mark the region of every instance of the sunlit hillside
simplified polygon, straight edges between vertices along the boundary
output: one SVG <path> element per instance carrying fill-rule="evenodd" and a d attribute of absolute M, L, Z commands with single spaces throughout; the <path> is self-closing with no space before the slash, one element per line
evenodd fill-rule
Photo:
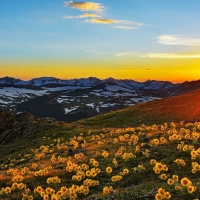
<path fill-rule="evenodd" d="M 13 199 L 36 199 L 57 200 L 67 199 L 92 200 L 119 199 L 147 200 L 156 199 L 191 200 L 198 199 L 200 195 L 200 135 L 199 108 L 200 92 L 195 92 L 187 95 L 144 103 L 122 110 L 113 112 L 85 120 L 80 121 L 70 124 L 53 121 L 30 118 L 30 122 L 29 127 L 35 125 L 35 131 L 27 136 L 21 136 L 5 144 L 0 146 L 0 199 L 4 200 Z M 9 124 L 3 128 L 1 126 L 0 134 L 5 136 L 5 131 L 10 132 Z"/>
<path fill-rule="evenodd" d="M 160 124 L 167 122 L 175 121 L 177 122 L 182 121 L 191 122 L 200 121 L 200 90 L 187 94 L 175 97 L 167 98 L 160 100 L 155 100 L 155 101 L 138 104 L 134 106 L 120 110 L 112 112 L 85 120 L 80 121 L 79 120 L 80 124 L 87 125 L 102 126 L 113 127 L 113 126 L 117 127 L 138 126 L 144 123 L 144 124 L 151 125 L 155 123 Z"/>

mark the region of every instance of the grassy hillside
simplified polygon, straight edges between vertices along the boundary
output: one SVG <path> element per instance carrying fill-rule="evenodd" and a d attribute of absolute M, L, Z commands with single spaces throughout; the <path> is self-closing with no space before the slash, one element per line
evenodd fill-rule
<path fill-rule="evenodd" d="M 191 94 L 169 99 L 165 99 L 138 105 L 130 108 L 84 120 L 72 124 L 56 123 L 40 122 L 40 129 L 33 135 L 27 137 L 23 137 L 0 147 L 0 199 L 4 200 L 13 199 L 51 199 L 55 200 L 59 199 L 106 200 L 104 199 L 132 200 L 171 199 L 178 200 L 182 199 L 187 200 L 198 199 L 200 192 L 200 123 L 195 121 L 198 119 L 198 103 L 200 99 L 199 91 Z M 191 120 L 195 122 L 187 122 Z"/>
<path fill-rule="evenodd" d="M 120 110 L 111 112 L 88 119 L 79 121 L 80 124 L 85 125 L 97 126 L 116 127 L 138 126 L 142 124 L 150 125 L 155 123 L 160 124 L 173 121 L 177 122 L 184 121 L 200 121 L 200 90 L 193 92 L 185 95 L 169 98 L 159 100 L 155 100 L 151 102 L 141 103 L 134 106 L 130 107 Z"/>

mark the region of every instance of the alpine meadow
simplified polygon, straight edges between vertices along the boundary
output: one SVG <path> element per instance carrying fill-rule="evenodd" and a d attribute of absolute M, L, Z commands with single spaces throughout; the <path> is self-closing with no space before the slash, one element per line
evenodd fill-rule
<path fill-rule="evenodd" d="M 200 200 L 200 35 L 200 16 L 199 12 L 200 2 L 196 0 L 165 0 L 161 1 L 153 0 L 142 0 L 138 1 L 128 0 L 111 1 L 107 0 L 87 1 L 82 0 L 74 1 L 51 0 L 35 1 L 19 0 L 0 1 L 0 143 L 0 200 L 169 200 Z"/>

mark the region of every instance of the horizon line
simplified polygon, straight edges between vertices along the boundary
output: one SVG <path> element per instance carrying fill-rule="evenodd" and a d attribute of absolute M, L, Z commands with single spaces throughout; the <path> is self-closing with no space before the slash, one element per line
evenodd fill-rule
<path fill-rule="evenodd" d="M 100 80 L 104 80 L 112 78 L 112 79 L 119 80 L 129 80 L 142 83 L 142 82 L 153 81 L 165 82 L 169 82 L 179 84 L 177 83 L 191 82 L 200 80 L 200 79 L 196 80 L 190 80 L 192 81 L 187 80 L 181 81 L 176 81 L 164 80 L 148 79 L 147 79 L 143 81 L 141 81 L 133 79 L 120 79 L 112 77 L 104 78 L 100 78 L 93 76 L 86 77 L 76 78 L 66 78 L 66 79 L 54 77 L 55 76 L 44 76 L 31 78 L 31 79 L 22 78 L 7 76 L 3 76 L 5 77 L 0 77 L 0 79 L 7 78 L 19 79 L 19 80 L 27 82 L 32 80 L 35 79 L 47 78 L 51 78 L 58 79 L 63 81 L 68 80 L 78 79 L 82 79 L 95 78 Z"/>

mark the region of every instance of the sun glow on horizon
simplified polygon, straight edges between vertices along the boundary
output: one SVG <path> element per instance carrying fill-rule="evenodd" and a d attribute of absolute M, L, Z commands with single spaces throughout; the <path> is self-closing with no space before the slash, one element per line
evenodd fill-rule
<path fill-rule="evenodd" d="M 0 35 L 3 41 L 0 41 L 0 77 L 6 76 L 15 77 L 27 80 L 37 77 L 56 77 L 63 79 L 84 78 L 93 76 L 102 79 L 109 77 L 120 79 L 130 79 L 142 82 L 148 80 L 159 80 L 170 81 L 175 83 L 200 79 L 200 55 L 199 51 L 200 43 L 200 39 L 199 35 L 200 29 L 195 22 L 200 20 L 199 12 L 196 8 L 200 7 L 200 2 L 196 1 L 192 3 L 185 2 L 184 4 L 170 0 L 161 3 L 156 0 L 152 2 L 140 1 L 130 1 L 126 3 L 122 0 L 117 3 L 110 1 L 99 0 L 98 2 L 89 2 L 69 1 L 57 2 L 50 0 L 32 3 L 24 1 L 23 6 L 19 5 L 16 1 L 9 1 L 6 3 L 2 3 L 2 11 L 0 14 L 0 22 L 1 28 Z M 165 15 L 158 15 L 164 11 Z"/>

